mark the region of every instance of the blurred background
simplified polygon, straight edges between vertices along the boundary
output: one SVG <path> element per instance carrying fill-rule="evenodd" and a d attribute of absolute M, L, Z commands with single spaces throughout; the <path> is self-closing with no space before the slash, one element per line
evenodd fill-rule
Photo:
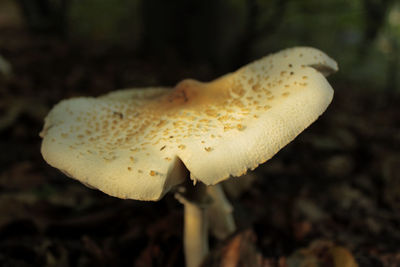
<path fill-rule="evenodd" d="M 340 71 L 328 78 L 336 92 L 333 103 L 319 120 L 273 158 L 242 179 L 244 191 L 229 191 L 239 229 L 232 237 L 222 243 L 211 239 L 212 251 L 204 266 L 337 266 L 400 266 L 400 65 L 400 0 L 297 0 L 195 0 L 191 1 L 179 0 L 0 0 L 0 266 L 183 266 L 182 239 L 182 208 L 171 195 L 156 203 L 116 199 L 86 187 L 66 177 L 46 164 L 41 157 L 39 132 L 44 118 L 51 107 L 62 99 L 77 96 L 96 96 L 121 88 L 167 85 L 171 86 L 188 77 L 205 81 L 210 80 L 263 56 L 291 46 L 315 46 L 339 62 Z M 235 254 L 239 257 L 227 261 L 226 256 Z"/>

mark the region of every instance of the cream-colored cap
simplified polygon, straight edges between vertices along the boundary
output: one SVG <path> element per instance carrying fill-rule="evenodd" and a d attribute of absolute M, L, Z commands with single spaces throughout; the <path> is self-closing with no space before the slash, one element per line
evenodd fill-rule
<path fill-rule="evenodd" d="M 320 116 L 332 100 L 333 91 L 323 74 L 338 71 L 336 62 L 317 49 L 304 47 L 285 50 L 268 56 L 243 67 L 235 72 L 207 83 L 190 80 L 184 80 L 171 89 L 165 88 L 151 88 L 122 90 L 96 98 L 81 97 L 63 101 L 54 107 L 45 120 L 44 130 L 40 133 L 43 138 L 42 153 L 48 163 L 83 183 L 116 197 L 143 200 L 157 200 L 172 188 L 186 179 L 188 169 L 191 179 L 210 185 L 218 183 L 232 176 L 239 176 L 269 159 Z"/>

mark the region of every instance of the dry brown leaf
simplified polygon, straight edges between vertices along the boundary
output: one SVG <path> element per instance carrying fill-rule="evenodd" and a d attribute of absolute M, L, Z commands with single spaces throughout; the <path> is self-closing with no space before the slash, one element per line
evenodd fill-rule
<path fill-rule="evenodd" d="M 214 249 L 216 250 L 211 251 L 209 255 L 205 260 L 202 265 L 204 267 L 261 267 L 263 264 L 263 260 L 261 254 L 257 250 L 255 246 L 256 236 L 250 229 L 246 231 L 242 232 L 235 235 L 230 239 L 221 247 Z"/>

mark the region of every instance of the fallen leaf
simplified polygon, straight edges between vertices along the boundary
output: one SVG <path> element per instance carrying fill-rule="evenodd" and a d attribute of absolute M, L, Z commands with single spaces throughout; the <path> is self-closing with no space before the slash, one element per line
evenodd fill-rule
<path fill-rule="evenodd" d="M 308 248 L 304 248 L 296 250 L 287 260 L 288 267 L 321 267 L 319 266 L 328 267 L 358 267 L 358 265 L 354 258 L 352 254 L 347 248 L 340 246 L 336 245 L 330 241 L 321 240 L 317 240 L 310 244 Z"/>
<path fill-rule="evenodd" d="M 250 230 L 246 230 L 235 235 L 225 242 L 223 246 L 217 248 L 210 252 L 210 253 L 205 260 L 202 265 L 204 267 L 262 267 L 263 261 L 261 254 L 257 250 L 255 245 L 256 237 L 254 233 Z"/>

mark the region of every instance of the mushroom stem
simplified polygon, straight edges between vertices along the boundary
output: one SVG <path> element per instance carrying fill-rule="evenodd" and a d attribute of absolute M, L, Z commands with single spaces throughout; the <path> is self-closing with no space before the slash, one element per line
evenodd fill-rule
<path fill-rule="evenodd" d="M 220 184 L 215 185 L 207 187 L 207 191 L 208 195 L 212 198 L 212 203 L 209 208 L 208 212 L 210 227 L 211 231 L 215 237 L 221 240 L 224 239 L 235 231 L 236 227 L 233 216 L 233 208 L 229 201 L 225 195 L 223 190 Z"/>
<path fill-rule="evenodd" d="M 199 183 L 195 186 L 186 184 L 182 192 L 175 194 L 176 199 L 184 205 L 184 248 L 186 267 L 199 267 L 209 251 L 208 240 L 208 208 L 210 203 L 205 184 Z"/>
<path fill-rule="evenodd" d="M 207 209 L 193 203 L 188 202 L 184 204 L 184 246 L 186 261 L 186 267 L 199 267 L 205 257 L 209 253 L 208 240 L 208 234 Z"/>

